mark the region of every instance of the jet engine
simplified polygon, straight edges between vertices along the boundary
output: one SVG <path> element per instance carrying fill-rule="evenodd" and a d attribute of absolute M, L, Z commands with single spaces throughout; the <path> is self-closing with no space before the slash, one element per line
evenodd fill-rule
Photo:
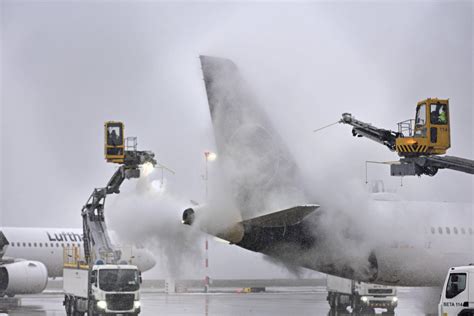
<path fill-rule="evenodd" d="M 46 287 L 48 279 L 48 274 L 46 266 L 42 263 L 37 261 L 18 261 L 0 266 L 0 294 L 11 296 L 18 294 L 32 294 L 41 293 Z"/>
<path fill-rule="evenodd" d="M 195 218 L 195 211 L 191 208 L 187 208 L 189 209 L 184 210 L 182 217 L 182 223 L 186 225 L 193 225 Z"/>

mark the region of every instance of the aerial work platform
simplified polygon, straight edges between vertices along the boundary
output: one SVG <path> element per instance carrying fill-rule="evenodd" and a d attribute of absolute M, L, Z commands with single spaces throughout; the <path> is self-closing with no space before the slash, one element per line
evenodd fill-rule
<path fill-rule="evenodd" d="M 358 120 L 349 113 L 344 113 L 339 121 L 314 131 L 315 132 L 338 123 L 346 124 L 353 126 L 352 133 L 354 137 L 365 137 L 385 146 L 390 150 L 396 152 L 401 158 L 395 162 L 390 162 L 392 176 L 399 176 L 424 175 L 433 176 L 441 169 L 449 169 L 465 173 L 474 174 L 474 161 L 469 159 L 451 156 L 443 156 L 451 146 L 450 139 L 449 99 L 428 98 L 417 103 L 415 119 L 406 120 L 398 123 L 398 131 L 389 130 L 376 127 L 371 124 Z"/>

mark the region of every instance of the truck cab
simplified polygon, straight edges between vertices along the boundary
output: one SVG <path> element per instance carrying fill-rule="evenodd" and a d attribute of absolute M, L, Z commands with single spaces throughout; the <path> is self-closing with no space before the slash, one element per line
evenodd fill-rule
<path fill-rule="evenodd" d="M 415 120 L 409 120 L 398 123 L 399 135 L 396 140 L 396 150 L 401 157 L 416 157 L 422 155 L 440 155 L 445 154 L 450 147 L 450 133 L 449 100 L 447 99 L 429 98 L 418 102 L 416 109 Z"/>
<path fill-rule="evenodd" d="M 453 267 L 449 269 L 441 295 L 440 302 L 438 306 L 438 312 L 439 316 L 474 316 L 474 265 L 468 265 L 470 266 Z"/>
<path fill-rule="evenodd" d="M 134 315 L 138 315 L 141 311 L 139 290 L 141 281 L 141 274 L 137 267 L 133 265 L 123 264 L 97 264 L 92 266 L 89 271 L 88 266 L 65 267 L 64 272 L 64 287 L 65 299 L 64 303 L 67 315 L 83 315 L 87 312 L 89 316 L 95 315 L 115 315 L 119 314 Z"/>
<path fill-rule="evenodd" d="M 363 310 L 367 308 L 377 308 L 386 309 L 388 313 L 393 313 L 398 304 L 397 289 L 393 287 L 386 286 L 361 282 L 355 282 L 355 289 L 354 291 L 359 299 L 359 301 L 356 305 L 358 310 Z"/>
<path fill-rule="evenodd" d="M 353 313 L 362 313 L 371 312 L 376 308 L 385 309 L 389 314 L 393 314 L 398 304 L 397 291 L 396 287 L 392 287 L 368 283 L 347 279 L 335 276 L 327 275 L 327 287 L 328 295 L 327 299 L 329 303 L 331 311 L 346 311 L 347 307 L 351 307 Z"/>
<path fill-rule="evenodd" d="M 91 291 L 96 302 L 96 310 L 100 313 L 127 313 L 131 312 L 137 314 L 140 312 L 140 302 L 139 291 L 141 280 L 141 275 L 136 266 L 130 265 L 109 265 L 97 265 L 92 267 L 91 274 Z"/>

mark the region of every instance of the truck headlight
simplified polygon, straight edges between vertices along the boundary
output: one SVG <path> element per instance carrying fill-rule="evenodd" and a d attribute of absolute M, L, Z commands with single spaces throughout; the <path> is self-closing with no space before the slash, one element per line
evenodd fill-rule
<path fill-rule="evenodd" d="M 362 302 L 366 303 L 368 300 L 369 299 L 365 296 L 363 296 L 360 298 Z"/>
<path fill-rule="evenodd" d="M 107 308 L 107 304 L 106 301 L 98 301 L 97 303 L 97 307 L 101 309 L 105 309 Z"/>
<path fill-rule="evenodd" d="M 140 301 L 134 301 L 134 308 L 137 309 L 141 307 L 141 305 Z"/>
<path fill-rule="evenodd" d="M 394 303 L 398 302 L 398 298 L 396 296 L 392 298 L 392 302 Z"/>

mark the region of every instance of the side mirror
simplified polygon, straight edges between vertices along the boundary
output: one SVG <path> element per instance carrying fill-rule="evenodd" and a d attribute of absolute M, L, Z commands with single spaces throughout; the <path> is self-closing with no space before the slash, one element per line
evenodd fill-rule
<path fill-rule="evenodd" d="M 96 287 L 97 285 L 97 278 L 95 274 L 92 274 L 90 277 L 90 283 L 95 285 Z"/>

